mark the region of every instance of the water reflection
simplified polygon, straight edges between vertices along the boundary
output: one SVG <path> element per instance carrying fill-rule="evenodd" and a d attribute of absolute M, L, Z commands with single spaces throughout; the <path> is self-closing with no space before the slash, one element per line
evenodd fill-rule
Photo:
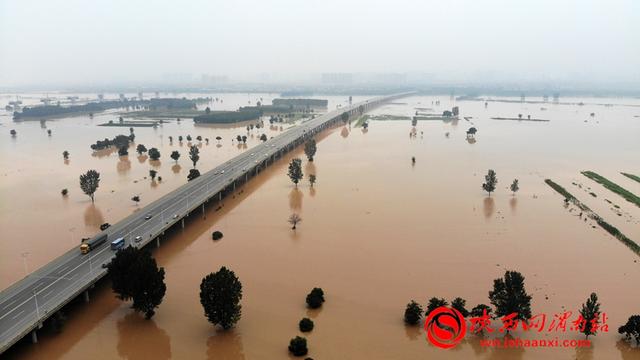
<path fill-rule="evenodd" d="M 485 197 L 483 201 L 483 212 L 486 219 L 490 218 L 493 214 L 495 210 L 495 206 L 494 199 L 491 197 Z"/>
<path fill-rule="evenodd" d="M 640 358 L 640 346 L 636 347 L 632 347 L 626 340 L 621 339 L 616 342 L 616 348 L 619 350 L 621 359 L 624 360 L 632 360 L 632 359 L 636 360 Z"/>
<path fill-rule="evenodd" d="M 207 359 L 224 360 L 232 360 L 245 359 L 243 348 L 242 339 L 235 329 L 233 329 L 226 331 L 219 331 L 214 335 L 208 338 L 207 343 Z"/>
<path fill-rule="evenodd" d="M 576 348 L 576 352 L 575 359 L 578 360 L 592 360 L 594 359 L 593 350 L 593 342 L 590 347 L 578 347 Z M 639 354 L 636 355 L 640 355 L 640 352 Z"/>
<path fill-rule="evenodd" d="M 158 327 L 154 320 L 146 320 L 137 313 L 130 313 L 117 322 L 118 336 L 117 350 L 120 357 L 133 360 L 139 359 L 143 360 L 156 359 L 171 359 L 171 351 L 170 338 L 164 330 Z"/>
<path fill-rule="evenodd" d="M 516 212 L 517 204 L 518 201 L 516 197 L 515 196 L 511 198 L 509 202 L 512 213 L 514 213 Z"/>
<path fill-rule="evenodd" d="M 317 175 L 315 163 L 308 160 L 305 166 L 305 173 L 307 176 L 308 179 L 308 175 L 312 174 Z"/>
<path fill-rule="evenodd" d="M 291 210 L 296 211 L 300 210 L 302 206 L 303 194 L 297 187 L 296 187 L 291 190 L 291 191 L 289 195 L 289 205 Z"/>
<path fill-rule="evenodd" d="M 341 131 L 341 133 L 340 133 L 343 138 L 347 138 L 349 135 L 349 131 L 347 127 L 343 127 Z"/>
<path fill-rule="evenodd" d="M 127 156 L 120 156 L 117 165 L 117 170 L 118 174 L 124 174 L 128 172 L 131 168 L 131 163 Z"/>
<path fill-rule="evenodd" d="M 473 137 L 467 137 L 466 140 L 469 144 L 474 144 L 476 143 L 476 139 Z"/>
<path fill-rule="evenodd" d="M 414 341 L 422 337 L 421 330 L 422 328 L 419 326 L 405 326 L 405 333 L 408 339 L 412 341 Z"/>
<path fill-rule="evenodd" d="M 152 167 L 156 167 L 156 168 L 161 166 L 161 161 L 159 160 L 150 160 L 149 163 Z"/>
<path fill-rule="evenodd" d="M 93 202 L 86 207 L 84 214 L 84 222 L 86 226 L 98 228 L 102 224 L 105 222 L 102 212 L 96 206 Z"/>
<path fill-rule="evenodd" d="M 69 165 L 70 161 L 69 159 L 64 159 L 64 163 L 65 165 Z"/>
<path fill-rule="evenodd" d="M 316 191 L 315 187 L 310 187 L 309 192 L 310 196 L 313 197 L 316 195 Z"/>
<path fill-rule="evenodd" d="M 181 165 L 180 165 L 176 163 L 176 164 L 173 165 L 171 169 L 172 169 L 173 173 L 178 174 L 181 170 Z"/>
<path fill-rule="evenodd" d="M 148 158 L 148 156 L 146 155 L 139 155 L 137 158 L 140 164 L 144 163 Z"/>

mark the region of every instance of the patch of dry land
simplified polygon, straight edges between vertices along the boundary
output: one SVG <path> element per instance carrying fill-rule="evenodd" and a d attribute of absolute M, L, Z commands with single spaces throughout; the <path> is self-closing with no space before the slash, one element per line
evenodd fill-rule
<path fill-rule="evenodd" d="M 128 359 L 287 359 L 287 344 L 298 334 L 297 321 L 308 315 L 316 326 L 307 336 L 310 358 L 321 359 L 636 359 L 640 353 L 623 342 L 616 329 L 631 315 L 640 313 L 640 258 L 590 219 L 578 216 L 579 210 L 543 182 L 546 177 L 554 180 L 631 239 L 640 240 L 640 209 L 579 173 L 589 168 L 638 195 L 640 185 L 619 172 L 637 172 L 639 122 L 629 122 L 633 107 L 549 105 L 543 117 L 561 122 L 491 121 L 491 117 L 522 113 L 541 117 L 539 105 L 504 102 L 456 102 L 445 97 L 409 97 L 371 112 L 368 128 L 335 127 L 319 136 L 315 161 L 308 163 L 300 147 L 224 200 L 221 210 L 211 207 L 204 217 L 192 216 L 185 229 L 175 229 L 152 254 L 166 270 L 167 294 L 152 320 L 146 321 L 113 295 L 106 281 L 92 291 L 91 304 L 75 304 L 60 335 L 42 331 L 39 345 L 21 344 L 7 354 L 7 358 Z M 202 145 L 198 169 L 206 171 L 258 143 L 259 132 L 251 132 L 247 148 L 231 145 L 231 137 L 247 132 L 241 128 L 194 127 L 190 121 L 173 122 L 154 128 L 135 128 L 136 143 L 158 147 L 163 155 L 156 166 L 132 153 L 125 160 L 114 153 L 92 157 L 89 143 L 121 133 L 123 129 L 93 126 L 104 121 L 63 119 L 54 123 L 51 139 L 38 124 L 20 124 L 16 139 L 7 134 L 11 123 L 2 117 L 4 132 L 1 143 L 0 206 L 0 287 L 5 287 L 24 275 L 23 252 L 30 270 L 79 243 L 80 237 L 94 233 L 101 222 L 114 222 L 139 208 L 129 199 L 135 194 L 141 194 L 141 207 L 185 182 L 190 167 L 185 148 L 174 139 L 179 135 L 209 137 L 210 145 Z M 503 275 L 506 269 L 522 272 L 534 314 L 547 313 L 549 319 L 565 310 L 576 312 L 592 291 L 598 293 L 610 330 L 594 337 L 591 349 L 560 348 L 482 349 L 477 336 L 469 335 L 455 349 L 443 350 L 429 344 L 421 327 L 406 327 L 401 319 L 406 305 L 412 298 L 424 305 L 430 297 L 465 298 L 469 307 L 486 302 L 494 279 Z M 242 319 L 228 332 L 217 330 L 206 321 L 199 300 L 199 285 L 203 276 L 224 266 L 234 270 L 243 284 Z M 460 106 L 460 116 L 473 117 L 478 133 L 469 142 L 467 122 L 420 121 L 414 132 L 410 118 L 420 106 L 439 112 Z M 78 187 L 78 175 L 91 167 L 100 171 L 103 178 L 94 206 Z M 305 177 L 296 189 L 285 174 L 291 157 L 302 157 Z M 324 289 L 326 301 L 321 310 L 306 310 L 304 297 L 316 285 Z M 521 329 L 511 335 L 529 339 L 584 339 L 578 333 L 524 333 Z M 499 182 L 490 198 L 481 189 L 487 169 L 495 169 Z M 304 219 L 293 232 L 286 218 L 295 211 Z M 406 116 L 408 120 L 376 121 L 376 115 Z M 157 169 L 164 181 L 145 179 L 150 169 Z M 514 197 L 508 188 L 514 178 L 519 179 L 520 190 Z M 177 149 L 183 154 L 177 165 L 168 154 Z M 347 99 L 329 97 L 331 110 Z M 211 241 L 214 229 L 224 232 L 223 240 Z M 308 173 L 318 176 L 314 188 L 309 187 Z M 66 149 L 72 154 L 67 165 L 61 154 Z M 70 189 L 69 198 L 60 197 L 60 188 Z M 281 132 L 266 125 L 268 137 Z M 213 138 L 223 136 L 220 148 Z M 245 94 L 235 103 L 246 104 Z"/>

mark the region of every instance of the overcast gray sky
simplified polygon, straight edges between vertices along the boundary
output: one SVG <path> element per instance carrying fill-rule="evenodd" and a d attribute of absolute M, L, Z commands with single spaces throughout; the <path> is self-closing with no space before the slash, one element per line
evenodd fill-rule
<path fill-rule="evenodd" d="M 512 76 L 527 79 L 583 79 L 587 77 L 599 81 L 640 80 L 640 2 L 630 0 L 584 1 L 538 0 L 534 1 L 468 0 L 447 1 L 403 0 L 386 1 L 312 0 L 145 1 L 130 0 L 0 0 L 0 86 L 46 83 L 84 84 L 127 81 L 157 81 L 167 73 L 217 74 L 243 78 L 263 73 L 287 74 L 297 76 L 327 72 L 423 72 L 435 74 L 440 78 L 499 79 Z"/>

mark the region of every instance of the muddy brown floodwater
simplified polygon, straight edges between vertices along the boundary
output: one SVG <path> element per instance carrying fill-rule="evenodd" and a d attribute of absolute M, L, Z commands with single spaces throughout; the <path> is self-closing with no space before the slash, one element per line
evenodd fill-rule
<path fill-rule="evenodd" d="M 640 359 L 640 352 L 622 341 L 616 330 L 631 315 L 640 311 L 640 258 L 605 231 L 581 220 L 543 180 L 551 177 L 631 238 L 640 241 L 639 209 L 578 173 L 590 168 L 637 194 L 640 186 L 618 172 L 638 173 L 640 122 L 633 119 L 640 107 L 546 105 L 549 110 L 539 110 L 540 104 L 490 103 L 486 110 L 482 102 L 457 102 L 463 116 L 472 116 L 469 122 L 419 121 L 414 138 L 410 138 L 411 121 L 371 121 L 369 129 L 338 127 L 321 134 L 314 163 L 307 162 L 300 148 L 225 199 L 221 210 L 209 209 L 204 218 L 194 215 L 185 229 L 175 229 L 153 254 L 166 272 L 167 294 L 152 320 L 146 321 L 112 295 L 107 282 L 92 291 L 92 303 L 75 305 L 61 334 L 42 334 L 39 345 L 21 344 L 9 352 L 7 358 L 67 358 L 186 359 L 286 359 L 288 340 L 299 334 L 296 323 L 306 315 L 314 320 L 315 328 L 308 336 L 310 356 L 317 359 L 541 359 L 558 358 L 599 359 Z M 502 276 L 507 268 L 523 273 L 534 314 L 545 313 L 550 317 L 565 310 L 576 312 L 592 291 L 598 293 L 610 330 L 595 336 L 590 349 L 563 348 L 491 349 L 481 347 L 476 337 L 470 335 L 454 349 L 442 350 L 427 343 L 423 329 L 405 327 L 401 319 L 405 306 L 412 298 L 425 305 L 429 297 L 465 298 L 469 307 L 485 302 L 494 278 Z M 105 199 L 115 198 L 135 210 L 129 199 L 136 186 L 145 191 L 141 206 L 151 200 L 150 181 L 141 179 L 149 168 L 130 155 L 131 168 L 123 164 L 123 174 L 101 186 L 95 206 L 77 192 L 76 178 L 81 168 L 98 164 L 111 172 L 120 171 L 112 156 L 85 160 L 68 175 L 74 195 L 68 200 L 60 200 L 59 212 L 70 211 L 89 227 L 115 216 L 115 205 L 104 207 Z M 234 270 L 243 284 L 242 317 L 236 328 L 227 332 L 217 331 L 205 319 L 198 297 L 201 278 L 223 266 Z M 24 202 L 52 227 L 58 219 L 53 208 L 38 209 L 39 196 L 60 191 L 63 165 L 61 156 L 46 156 L 41 157 L 3 150 L 3 160 L 41 171 L 40 178 L 26 179 L 12 166 L 1 181 L 32 184 L 33 194 L 3 194 L 3 205 Z M 19 271 L 22 264 L 19 233 L 34 226 L 18 219 L 34 216 L 26 209 L 14 215 L 3 209 L 3 253 L 18 257 L 11 269 Z M 412 115 L 417 107 L 451 108 L 453 101 L 441 96 L 441 107 L 431 106 L 436 97 L 412 97 L 376 110 L 375 114 Z M 178 174 L 172 175 L 165 132 L 161 170 L 163 181 L 156 189 L 182 181 L 190 165 L 183 156 Z M 296 189 L 286 176 L 287 161 L 294 156 L 303 158 L 305 178 Z M 306 310 L 304 300 L 310 288 L 323 287 L 327 301 L 319 311 Z M 64 234 L 41 246 L 66 249 L 73 242 L 64 223 L 48 233 Z M 573 332 L 532 334 L 519 331 L 516 335 L 531 339 L 583 339 Z M 488 168 L 495 169 L 499 180 L 496 192 L 489 197 L 480 188 Z M 520 113 L 552 120 L 548 122 L 494 121 L 490 117 L 512 117 Z M 286 220 L 293 211 L 304 219 L 293 232 Z M 507 188 L 513 178 L 519 178 L 521 190 L 513 197 Z M 76 136 L 89 139 L 100 138 L 91 126 Z M 466 130 L 473 125 L 479 129 L 473 142 L 466 139 Z M 85 151 L 85 143 L 72 151 L 71 164 Z M 216 243 L 210 239 L 212 230 L 221 230 L 225 237 Z M 615 202 L 624 216 L 618 216 L 605 199 Z M 308 173 L 318 176 L 314 188 L 309 187 Z M 118 184 L 126 184 L 127 192 L 119 196 Z M 225 145 L 226 157 L 239 152 Z M 594 198 L 583 190 L 588 187 L 599 196 Z M 7 242 L 7 232 L 17 238 Z"/>

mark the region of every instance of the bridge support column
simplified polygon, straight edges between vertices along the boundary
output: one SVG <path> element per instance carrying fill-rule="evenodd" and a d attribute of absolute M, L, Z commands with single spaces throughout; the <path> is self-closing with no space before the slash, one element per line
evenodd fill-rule
<path fill-rule="evenodd" d="M 181 221 L 181 225 L 184 230 L 185 225 L 184 222 L 184 218 L 182 218 Z"/>
<path fill-rule="evenodd" d="M 236 189 L 236 184 L 234 180 L 233 182 L 233 191 L 237 190 Z"/>
<path fill-rule="evenodd" d="M 85 290 L 84 294 L 84 298 L 85 302 L 89 302 L 90 298 L 89 297 L 89 291 L 87 290 Z"/>
<path fill-rule="evenodd" d="M 219 197 L 218 195 L 219 201 L 221 201 L 222 192 L 220 192 L 218 193 Z"/>
<path fill-rule="evenodd" d="M 159 248 L 160 246 L 160 239 L 159 235 L 156 239 L 156 247 Z"/>
<path fill-rule="evenodd" d="M 203 202 L 202 207 L 202 213 L 204 219 L 205 217 L 205 207 Z"/>
<path fill-rule="evenodd" d="M 38 339 L 36 330 L 34 329 L 31 333 L 32 344 L 33 343 L 38 343 Z"/>

